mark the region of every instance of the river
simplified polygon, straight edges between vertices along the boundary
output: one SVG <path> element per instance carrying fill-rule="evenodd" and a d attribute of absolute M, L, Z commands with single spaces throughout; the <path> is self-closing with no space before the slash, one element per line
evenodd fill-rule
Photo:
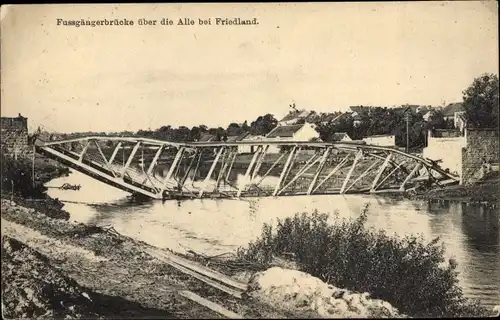
<path fill-rule="evenodd" d="M 127 193 L 104 184 L 77 172 L 72 172 L 69 176 L 51 180 L 46 186 L 60 186 L 65 183 L 82 185 L 79 191 L 49 188 L 48 195 L 66 202 L 64 209 L 71 213 L 71 221 L 101 225 L 112 225 L 118 232 L 153 245 L 182 252 L 189 249 L 209 255 L 235 251 L 238 247 L 246 245 L 260 235 L 263 223 L 290 216 L 297 212 L 310 212 L 316 209 L 321 212 L 339 212 L 341 217 L 358 217 L 364 205 L 369 204 L 368 225 L 401 236 L 408 234 L 420 234 L 429 241 L 440 236 L 445 245 L 447 257 L 457 259 L 460 282 L 466 296 L 480 300 L 485 306 L 492 307 L 500 304 L 500 243 L 498 210 L 482 206 L 448 202 L 432 203 L 420 201 L 399 200 L 363 195 L 303 196 L 274 198 L 249 198 L 242 200 L 223 200 L 149 201 L 142 203 L 135 203 L 129 200 Z"/>

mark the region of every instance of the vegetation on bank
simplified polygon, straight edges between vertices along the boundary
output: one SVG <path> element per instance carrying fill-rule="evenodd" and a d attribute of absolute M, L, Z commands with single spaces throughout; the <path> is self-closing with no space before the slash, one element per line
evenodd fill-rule
<path fill-rule="evenodd" d="M 498 172 L 494 172 L 493 174 L 482 180 L 472 185 L 458 185 L 440 189 L 434 189 L 415 196 L 416 199 L 431 200 L 453 200 L 471 203 L 487 203 L 491 205 L 498 205 L 498 201 L 500 200 L 500 180 Z"/>
<path fill-rule="evenodd" d="M 63 204 L 56 199 L 52 199 L 46 195 L 47 188 L 43 185 L 52 179 L 69 174 L 69 169 L 60 165 L 53 161 L 39 156 L 35 160 L 35 172 L 33 181 L 33 164 L 32 159 L 22 157 L 17 159 L 14 159 L 2 150 L 0 157 L 1 167 L 1 194 L 2 198 L 8 198 L 12 199 L 26 207 L 38 210 L 42 210 L 47 216 L 55 218 L 69 219 L 69 212 L 62 210 Z"/>
<path fill-rule="evenodd" d="M 264 269 L 269 267 L 276 257 L 291 257 L 301 270 L 319 278 L 326 282 L 339 287 L 360 292 L 369 292 L 373 298 L 385 300 L 409 316 L 430 317 L 487 316 L 490 312 L 478 303 L 465 298 L 458 284 L 457 263 L 453 260 L 445 261 L 443 245 L 438 244 L 439 238 L 427 243 L 420 237 L 410 236 L 403 238 L 388 235 L 384 232 L 365 227 L 367 216 L 367 207 L 356 220 L 340 220 L 337 215 L 334 224 L 328 223 L 329 215 L 316 212 L 309 214 L 303 213 L 279 221 L 275 227 L 265 223 L 261 236 L 247 247 L 238 249 L 237 259 L 244 261 L 254 261 Z"/>

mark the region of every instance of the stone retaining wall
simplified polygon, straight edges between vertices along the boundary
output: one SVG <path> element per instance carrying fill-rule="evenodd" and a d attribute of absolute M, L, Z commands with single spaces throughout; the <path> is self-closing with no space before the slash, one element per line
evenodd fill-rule
<path fill-rule="evenodd" d="M 466 142 L 466 146 L 462 151 L 462 184 L 471 184 L 477 182 L 489 170 L 488 168 L 492 165 L 498 164 L 499 160 L 500 147 L 499 142 L 499 131 L 495 129 L 468 129 L 465 136 Z"/>

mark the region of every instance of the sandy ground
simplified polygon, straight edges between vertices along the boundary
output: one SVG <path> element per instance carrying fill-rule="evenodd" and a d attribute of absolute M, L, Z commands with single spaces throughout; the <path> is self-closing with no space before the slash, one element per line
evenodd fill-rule
<path fill-rule="evenodd" d="M 65 221 L 48 218 L 39 212 L 2 200 L 2 237 L 9 237 L 21 242 L 47 258 L 51 266 L 83 287 L 96 294 L 122 299 L 124 307 L 117 316 L 177 318 L 222 318 L 218 314 L 179 295 L 179 290 L 189 290 L 247 318 L 280 317 L 275 311 L 251 301 L 236 300 L 232 297 L 176 270 L 146 254 L 143 249 L 145 244 L 111 232 L 93 232 L 87 226 L 71 224 Z M 17 285 L 2 277 L 2 282 L 11 287 Z M 10 264 L 2 257 L 2 263 Z"/>

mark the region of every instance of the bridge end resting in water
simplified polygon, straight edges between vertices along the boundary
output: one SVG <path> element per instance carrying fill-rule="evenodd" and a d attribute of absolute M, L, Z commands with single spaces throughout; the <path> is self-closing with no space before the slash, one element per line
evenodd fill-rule
<path fill-rule="evenodd" d="M 280 142 L 272 141 L 230 142 L 190 142 L 182 143 L 135 137 L 108 137 L 93 136 L 65 140 L 44 142 L 39 140 L 35 147 L 36 152 L 68 166 L 73 169 L 109 185 L 131 193 L 155 199 L 230 198 L 276 196 L 321 195 L 359 193 L 403 192 L 420 187 L 433 188 L 459 183 L 460 178 L 444 170 L 435 162 L 394 148 L 355 143 L 335 143 L 292 141 Z M 243 175 L 243 179 L 232 179 L 238 169 Z"/>

